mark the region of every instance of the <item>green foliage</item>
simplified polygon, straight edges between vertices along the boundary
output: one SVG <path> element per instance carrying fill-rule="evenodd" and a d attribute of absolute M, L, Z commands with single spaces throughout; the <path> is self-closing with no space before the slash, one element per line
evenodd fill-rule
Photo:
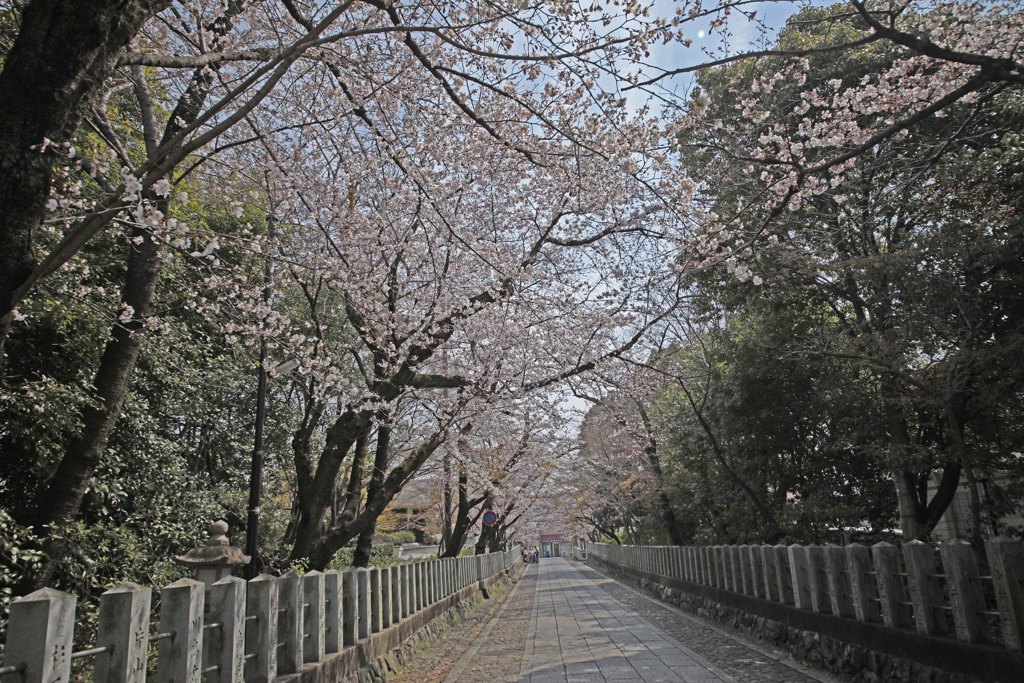
<path fill-rule="evenodd" d="M 394 545 L 390 543 L 374 543 L 371 549 L 369 566 L 376 567 L 392 566 L 401 563 L 397 556 Z M 329 564 L 328 569 L 343 570 L 353 568 L 355 547 L 346 547 L 339 550 L 334 556 Z"/>
<path fill-rule="evenodd" d="M 407 530 L 398 530 L 393 532 L 379 533 L 375 535 L 374 540 L 382 544 L 387 543 L 395 544 L 412 543 L 416 543 L 416 536 L 414 532 L 406 529 Z"/>
<path fill-rule="evenodd" d="M 9 610 L 9 604 L 13 597 L 13 586 L 17 584 L 25 574 L 33 571 L 41 565 L 42 555 L 36 548 L 36 539 L 31 530 L 21 526 L 11 518 L 7 512 L 0 508 L 0 633 L 6 633 L 6 621 Z"/>
<path fill-rule="evenodd" d="M 987 533 L 1004 533 L 1001 518 L 1021 502 L 1024 399 L 1024 373 L 1018 360 L 1024 352 L 1024 238 L 1020 92 L 1007 91 L 981 102 L 959 105 L 858 157 L 839 188 L 806 198 L 801 207 L 769 218 L 761 206 L 766 182 L 734 157 L 754 146 L 749 127 L 727 125 L 743 116 L 740 102 L 754 78 L 779 72 L 784 61 L 766 57 L 700 73 L 698 88 L 711 120 L 724 124 L 677 140 L 682 159 L 694 177 L 714 178 L 702 198 L 720 215 L 739 215 L 752 244 L 738 255 L 765 283 L 740 282 L 723 264 L 690 273 L 694 335 L 674 356 L 678 376 L 686 377 L 694 403 L 678 388 L 666 388 L 659 402 L 660 442 L 672 484 L 670 494 L 681 518 L 693 523 L 697 542 L 761 542 L 774 523 L 787 541 L 841 541 L 859 535 L 873 541 L 898 526 L 894 476 L 913 481 L 917 519 L 932 526 L 940 513 L 927 486 L 947 469 L 971 471 L 985 488 L 979 516 Z M 802 115 L 795 112 L 800 92 L 835 79 L 847 88 L 892 64 L 893 48 L 879 41 L 854 49 L 811 54 L 806 84 L 787 78 L 757 95 L 770 114 L 763 128 L 793 136 Z M 839 7 L 804 9 L 779 36 L 777 47 L 792 50 L 856 40 L 859 28 L 830 20 Z M 649 504 L 636 526 L 642 536 L 657 511 Z"/>

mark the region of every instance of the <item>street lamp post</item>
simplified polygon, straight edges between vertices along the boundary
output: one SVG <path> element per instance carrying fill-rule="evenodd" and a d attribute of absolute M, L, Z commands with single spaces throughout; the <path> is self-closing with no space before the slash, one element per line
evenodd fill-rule
<path fill-rule="evenodd" d="M 266 363 L 268 354 L 267 340 L 265 334 L 260 338 L 260 347 L 254 445 L 251 461 L 248 504 L 247 509 L 246 542 L 245 550 L 250 559 L 243 573 L 246 579 L 255 578 L 258 567 L 258 521 L 262 484 L 263 435 L 266 416 L 266 399 L 267 377 Z M 269 253 L 266 254 L 263 300 L 268 312 L 272 301 L 273 287 L 273 263 Z M 267 214 L 268 241 L 272 243 L 275 236 L 275 222 L 272 214 Z"/>

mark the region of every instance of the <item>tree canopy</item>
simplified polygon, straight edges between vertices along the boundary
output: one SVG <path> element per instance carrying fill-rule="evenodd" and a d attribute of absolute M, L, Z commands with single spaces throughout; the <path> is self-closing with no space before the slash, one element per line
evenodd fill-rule
<path fill-rule="evenodd" d="M 93 594 L 118 581 L 162 582 L 179 572 L 168 559 L 195 544 L 212 516 L 244 530 L 259 386 L 266 397 L 258 565 L 269 569 L 371 563 L 374 537 L 398 532 L 397 499 L 417 477 L 437 491 L 439 553 L 458 554 L 487 507 L 500 521 L 477 537 L 478 552 L 524 537 L 539 519 L 567 516 L 596 537 L 681 543 L 839 539 L 847 533 L 928 538 L 962 485 L 970 501 L 970 539 L 1008 531 L 1003 520 L 1021 496 L 1022 107 L 1021 11 L 1017 6 L 962 3 L 684 3 L 664 17 L 655 3 L 122 0 L 118 3 L 29 0 L 0 7 L 0 557 L 4 598 L 47 582 Z"/>

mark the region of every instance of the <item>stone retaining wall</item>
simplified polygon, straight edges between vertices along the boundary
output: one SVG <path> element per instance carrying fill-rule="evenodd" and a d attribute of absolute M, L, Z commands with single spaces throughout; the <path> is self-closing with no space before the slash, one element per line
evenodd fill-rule
<path fill-rule="evenodd" d="M 659 600 L 753 636 L 785 650 L 801 662 L 857 682 L 872 683 L 967 683 L 975 681 L 996 681 L 1010 683 L 1024 681 L 1024 656 L 990 645 L 963 643 L 950 638 L 929 636 L 797 609 L 793 607 L 617 565 L 591 554 L 586 562 L 608 575 L 634 585 Z"/>

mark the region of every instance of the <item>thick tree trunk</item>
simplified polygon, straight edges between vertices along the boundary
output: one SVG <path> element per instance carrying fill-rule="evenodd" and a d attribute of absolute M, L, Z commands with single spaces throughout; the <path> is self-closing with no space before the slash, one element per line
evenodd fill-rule
<path fill-rule="evenodd" d="M 372 542 L 375 532 L 375 523 L 359 534 L 353 556 L 352 567 L 365 568 L 370 566 L 372 550 Z"/>
<path fill-rule="evenodd" d="M 468 494 L 468 475 L 464 469 L 460 469 L 458 480 L 458 497 L 456 513 L 449 540 L 445 546 L 441 557 L 449 558 L 458 556 L 462 549 L 470 529 L 481 516 L 481 510 L 474 515 L 473 510 L 487 499 L 487 495 L 471 500 Z"/>
<path fill-rule="evenodd" d="M 494 525 L 489 527 L 485 526 L 482 527 L 480 536 L 474 547 L 474 555 L 484 554 L 495 531 Z"/>
<path fill-rule="evenodd" d="M 684 393 L 694 415 L 708 439 L 712 449 L 712 453 L 720 465 L 734 482 L 744 493 L 761 515 L 764 528 L 764 539 L 766 543 L 772 544 L 777 542 L 784 534 L 774 514 L 758 493 L 738 474 L 730 464 L 721 445 L 712 428 L 687 387 L 683 383 L 679 382 L 680 387 Z"/>
<path fill-rule="evenodd" d="M 921 505 L 923 509 L 922 522 L 921 540 L 926 540 L 928 535 L 934 530 L 941 518 L 952 502 L 959 487 L 960 477 L 962 467 L 959 461 L 952 461 L 944 464 L 942 476 L 937 489 L 931 499 L 926 506 L 922 500 Z M 925 496 L 927 493 L 927 486 L 925 486 Z"/>
<path fill-rule="evenodd" d="M 335 482 L 342 463 L 349 452 L 355 446 L 345 505 L 339 523 L 339 527 L 356 516 L 362 489 L 363 463 L 365 456 L 365 442 L 370 425 L 369 415 L 349 410 L 340 415 L 328 431 L 326 444 L 316 468 L 316 472 L 306 493 L 300 492 L 299 513 L 290 559 L 295 560 L 308 557 L 321 536 L 321 522 L 335 488 Z"/>
<path fill-rule="evenodd" d="M 145 322 L 154 299 L 163 264 L 161 244 L 147 231 L 137 228 L 132 231 L 125 278 L 121 296 L 123 309 L 132 311 L 129 322 L 115 322 L 93 383 L 93 402 L 83 410 L 83 429 L 70 443 L 46 491 L 41 495 L 35 522 L 38 527 L 50 526 L 55 528 L 74 519 L 119 416 L 143 339 Z M 197 69 L 193 74 L 190 84 L 179 100 L 161 136 L 155 117 L 151 97 L 142 73 L 138 74 L 135 89 L 140 108 L 146 153 L 152 155 L 198 116 L 213 80 L 207 69 Z M 36 588 L 47 582 L 61 553 L 59 534 L 45 541 L 46 561 L 34 580 Z M 169 214 L 169 200 L 152 196 L 147 197 L 164 216 Z M 229 23 L 221 26 L 220 31 L 228 31 Z"/>
<path fill-rule="evenodd" d="M 93 382 L 92 393 L 93 402 L 83 410 L 83 427 L 79 435 L 69 443 L 64 455 L 46 490 L 40 495 L 34 521 L 38 527 L 63 525 L 76 517 L 95 468 L 99 463 L 120 413 L 143 338 L 143 322 L 148 313 L 159 279 L 162 261 L 160 247 L 149 235 L 140 231 L 133 236 L 142 238 L 141 244 L 131 249 L 122 297 L 123 302 L 134 309 L 134 316 L 130 322 L 114 326 Z M 61 553 L 58 534 L 45 544 L 47 560 L 32 586 L 39 587 L 47 582 Z"/>
<path fill-rule="evenodd" d="M 404 458 L 402 462 L 393 468 L 384 478 L 377 495 L 367 495 L 362 510 L 356 515 L 316 538 L 308 553 L 300 557 L 308 558 L 308 566 L 312 569 L 322 570 L 329 562 L 337 550 L 367 529 L 372 527 L 388 505 L 401 490 L 407 480 L 415 474 L 423 464 L 440 446 L 446 434 L 442 431 L 437 433 Z"/>
<path fill-rule="evenodd" d="M 910 472 L 902 464 L 898 464 L 891 470 L 896 488 L 898 508 L 902 533 L 905 540 L 923 539 L 927 534 L 922 524 L 923 509 L 914 489 L 914 473 Z M 883 380 L 882 392 L 883 408 L 890 442 L 898 451 L 905 452 L 910 448 L 910 440 L 906 424 L 893 402 L 892 392 Z"/>
<path fill-rule="evenodd" d="M 944 406 L 944 414 L 952 443 L 967 480 L 971 519 L 968 534 L 971 543 L 979 552 L 983 550 L 981 497 L 970 451 L 964 440 L 963 431 L 960 420 L 951 404 L 947 401 Z"/>
<path fill-rule="evenodd" d="M 367 491 L 367 499 L 372 499 L 381 495 L 388 464 L 391 432 L 391 427 L 382 423 L 378 428 L 374 463 Z M 372 541 L 376 526 L 376 517 L 359 534 L 353 560 L 353 567 L 368 567 L 371 559 Z"/>
<path fill-rule="evenodd" d="M 451 454 L 447 448 L 443 455 L 443 486 L 442 509 L 442 532 L 440 544 L 440 549 L 442 553 L 446 552 L 451 543 L 451 538 L 453 530 L 453 520 L 452 516 L 453 500 L 451 480 L 452 473 L 451 460 Z"/>
<path fill-rule="evenodd" d="M 661 516 L 669 538 L 671 545 L 677 546 L 684 545 L 684 540 L 676 518 L 669 498 L 665 489 L 665 480 L 658 453 L 658 448 L 653 425 L 644 406 L 640 401 L 635 401 L 642 419 L 648 439 L 645 449 L 646 456 L 658 483 L 658 497 Z"/>
<path fill-rule="evenodd" d="M 52 180 L 52 155 L 41 150 L 44 140 L 61 141 L 74 130 L 81 115 L 81 103 L 108 75 L 115 56 L 137 32 L 145 20 L 171 3 L 167 0 L 33 0 L 22 11 L 19 32 L 0 73 L 0 368 L 3 362 L 3 347 L 12 323 L 16 295 L 35 267 L 31 235 L 42 219 Z"/>

